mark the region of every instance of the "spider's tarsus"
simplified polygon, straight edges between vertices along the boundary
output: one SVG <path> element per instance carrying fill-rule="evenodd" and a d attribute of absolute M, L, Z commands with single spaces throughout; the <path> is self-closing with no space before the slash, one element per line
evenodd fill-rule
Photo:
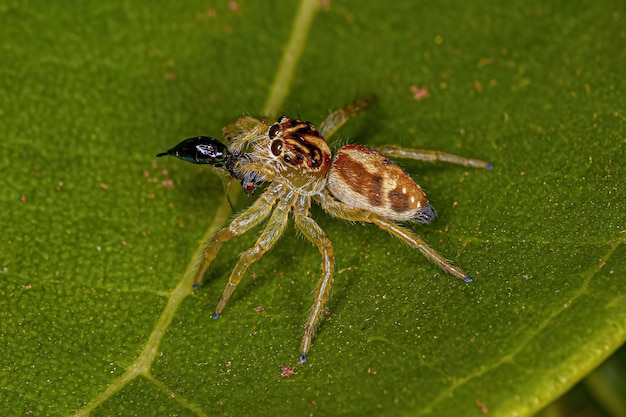
<path fill-rule="evenodd" d="M 469 283 L 469 282 L 473 282 L 473 279 L 471 277 L 467 276 L 463 278 L 463 281 Z"/>
<path fill-rule="evenodd" d="M 300 363 L 302 363 L 306 362 L 307 358 L 308 357 L 304 354 L 303 353 L 300 357 Z"/>
<path fill-rule="evenodd" d="M 218 314 L 217 312 L 213 314 L 212 318 L 214 319 L 218 319 L 219 317 L 219 312 Z"/>
<path fill-rule="evenodd" d="M 494 169 L 492 168 L 494 167 L 493 164 L 489 163 L 490 164 L 487 164 L 485 168 L 488 170 Z"/>
<path fill-rule="evenodd" d="M 199 284 L 193 284 L 192 287 L 193 290 L 195 290 L 199 288 Z"/>

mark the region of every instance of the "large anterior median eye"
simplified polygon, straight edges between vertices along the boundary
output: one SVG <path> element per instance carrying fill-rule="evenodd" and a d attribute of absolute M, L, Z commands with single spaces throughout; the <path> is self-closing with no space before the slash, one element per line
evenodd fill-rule
<path fill-rule="evenodd" d="M 281 154 L 283 146 L 283 144 L 281 140 L 276 140 L 272 142 L 271 147 L 271 151 L 274 156 L 277 156 Z"/>
<path fill-rule="evenodd" d="M 279 124 L 277 123 L 276 123 L 269 128 L 268 135 L 270 140 L 274 139 L 276 136 L 280 128 Z"/>

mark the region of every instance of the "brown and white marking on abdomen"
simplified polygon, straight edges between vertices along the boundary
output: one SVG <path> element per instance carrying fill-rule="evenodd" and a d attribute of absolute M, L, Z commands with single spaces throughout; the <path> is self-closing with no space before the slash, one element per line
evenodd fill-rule
<path fill-rule="evenodd" d="M 352 207 L 364 209 L 396 221 L 417 221 L 423 223 L 428 223 L 435 217 L 435 213 L 421 187 L 399 166 L 378 152 L 361 145 L 347 145 L 340 149 L 336 154 L 330 169 L 327 186 L 333 196 Z"/>

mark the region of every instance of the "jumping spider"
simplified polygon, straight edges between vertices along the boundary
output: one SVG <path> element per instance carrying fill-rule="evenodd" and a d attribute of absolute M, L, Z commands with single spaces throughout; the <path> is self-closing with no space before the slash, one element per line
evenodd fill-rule
<path fill-rule="evenodd" d="M 396 146 L 384 146 L 374 149 L 354 144 L 343 146 L 333 156 L 325 139 L 333 135 L 348 119 L 367 107 L 368 100 L 358 100 L 328 115 L 318 130 L 310 123 L 283 116 L 271 125 L 251 117 L 239 118 L 223 129 L 228 146 L 211 137 L 199 137 L 187 139 L 168 151 L 156 156 L 173 155 L 191 163 L 208 164 L 225 172 L 233 179 L 240 181 L 245 192 L 251 196 L 257 188 L 265 185 L 266 189 L 252 205 L 234 218 L 230 224 L 217 232 L 209 239 L 199 262 L 195 283 L 200 285 L 207 270 L 218 254 L 223 244 L 249 230 L 270 217 L 253 247 L 241 254 L 215 310 L 213 318 L 218 318 L 249 266 L 271 249 L 285 230 L 291 211 L 298 230 L 319 249 L 322 257 L 322 274 L 316 286 L 313 304 L 304 327 L 300 351 L 300 361 L 304 363 L 312 343 L 313 335 L 329 295 L 334 273 L 334 251 L 331 241 L 317 223 L 309 215 L 310 203 L 315 200 L 331 216 L 353 222 L 373 223 L 419 251 L 446 272 L 467 282 L 472 280 L 464 271 L 450 263 L 416 235 L 398 224 L 402 222 L 431 223 L 436 214 L 421 188 L 404 170 L 384 156 L 431 161 L 437 160 L 471 167 L 491 169 L 492 165 L 486 162 L 435 151 L 410 149 Z"/>

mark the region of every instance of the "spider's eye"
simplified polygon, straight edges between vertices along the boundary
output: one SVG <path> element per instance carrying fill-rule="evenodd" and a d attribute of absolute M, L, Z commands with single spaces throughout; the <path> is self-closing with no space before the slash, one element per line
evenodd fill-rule
<path fill-rule="evenodd" d="M 280 140 L 275 140 L 277 141 L 273 141 L 271 145 L 271 151 L 274 156 L 277 156 L 281 154 L 282 150 L 282 141 Z"/>
<path fill-rule="evenodd" d="M 316 166 L 318 165 L 319 161 L 314 156 L 311 160 L 311 165 L 315 167 Z"/>
<path fill-rule="evenodd" d="M 280 128 L 279 124 L 274 124 L 269 128 L 268 135 L 270 140 L 274 139 L 278 132 L 278 131 Z"/>

